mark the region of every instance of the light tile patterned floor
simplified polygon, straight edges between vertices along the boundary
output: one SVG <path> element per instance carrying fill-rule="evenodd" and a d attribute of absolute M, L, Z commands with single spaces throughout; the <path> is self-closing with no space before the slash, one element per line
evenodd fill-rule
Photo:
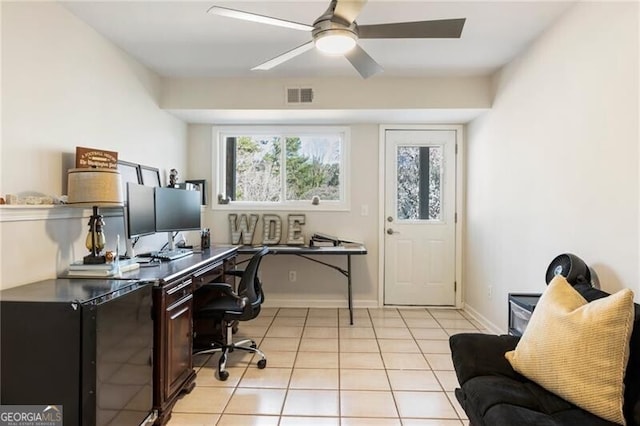
<path fill-rule="evenodd" d="M 195 389 L 176 403 L 169 426 L 187 425 L 362 426 L 461 426 L 469 422 L 452 393 L 458 384 L 452 365 L 448 343 L 449 335 L 461 332 L 485 332 L 463 312 L 451 309 L 412 309 L 408 308 L 358 309 L 354 310 L 354 325 L 349 325 L 348 309 L 263 308 L 259 318 L 242 324 L 235 338 L 252 337 L 267 355 L 268 365 L 263 371 L 257 368 L 252 355 L 234 351 L 229 358 L 229 379 L 223 383 L 215 377 L 218 355 L 196 357 L 197 376 Z"/>

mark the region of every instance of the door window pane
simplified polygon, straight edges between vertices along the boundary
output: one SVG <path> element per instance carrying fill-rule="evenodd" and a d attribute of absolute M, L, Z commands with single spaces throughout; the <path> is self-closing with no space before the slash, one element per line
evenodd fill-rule
<path fill-rule="evenodd" d="M 399 146 L 397 150 L 397 220 L 441 220 L 442 172 L 442 146 Z"/>

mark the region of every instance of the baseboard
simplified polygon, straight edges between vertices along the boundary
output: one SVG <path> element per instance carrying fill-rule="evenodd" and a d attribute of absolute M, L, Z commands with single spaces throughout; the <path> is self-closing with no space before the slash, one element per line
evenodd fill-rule
<path fill-rule="evenodd" d="M 496 334 L 506 334 L 507 330 L 498 326 L 479 313 L 477 310 L 465 303 L 463 310 L 471 316 L 490 332 Z"/>
<path fill-rule="evenodd" d="M 348 304 L 346 300 L 340 299 L 330 300 L 332 299 L 317 299 L 299 298 L 295 299 L 287 298 L 275 298 L 267 294 L 266 299 L 262 306 L 266 308 L 348 308 Z M 354 308 L 377 308 L 378 304 L 377 300 L 356 300 L 353 304 Z"/>

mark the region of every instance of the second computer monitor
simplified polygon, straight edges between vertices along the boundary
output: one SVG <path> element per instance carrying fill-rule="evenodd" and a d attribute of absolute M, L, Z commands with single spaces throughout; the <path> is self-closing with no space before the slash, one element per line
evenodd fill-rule
<path fill-rule="evenodd" d="M 155 187 L 155 210 L 156 232 L 167 232 L 193 230 L 200 230 L 201 224 L 201 196 L 199 191 L 186 190 L 173 188 Z"/>

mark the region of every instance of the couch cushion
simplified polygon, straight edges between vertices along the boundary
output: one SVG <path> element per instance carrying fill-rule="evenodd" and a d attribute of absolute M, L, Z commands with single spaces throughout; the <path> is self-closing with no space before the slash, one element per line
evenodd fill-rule
<path fill-rule="evenodd" d="M 625 376 L 625 416 L 628 425 L 636 426 L 640 426 L 640 305 L 634 303 L 635 315 L 633 330 L 630 343 L 630 353 Z M 599 299 L 608 296 L 608 293 L 590 286 L 582 285 L 576 285 L 574 288 L 579 291 L 586 300 L 591 301 Z"/>
<path fill-rule="evenodd" d="M 519 337 L 507 335 L 492 335 L 477 333 L 460 333 L 452 335 L 449 339 L 449 344 L 451 349 L 452 359 L 459 384 L 463 385 L 468 380 L 477 376 L 494 375 L 508 377 L 521 381 L 528 380 L 514 370 L 504 356 L 505 352 L 513 350 L 519 341 Z"/>
<path fill-rule="evenodd" d="M 612 426 L 616 424 L 590 413 L 549 392 L 532 381 L 519 381 L 504 377 L 494 376 L 481 376 L 470 380 L 462 387 L 462 398 L 460 402 L 467 412 L 473 424 L 497 426 L 530 425 L 571 425 Z"/>
<path fill-rule="evenodd" d="M 634 318 L 633 294 L 629 288 L 589 303 L 561 276 L 557 276 L 549 285 L 540 299 L 525 331 L 515 350 L 505 353 L 506 357 L 515 370 L 557 395 L 598 416 L 616 423 L 625 424 L 623 413 L 624 377 L 629 354 L 629 344 Z"/>

